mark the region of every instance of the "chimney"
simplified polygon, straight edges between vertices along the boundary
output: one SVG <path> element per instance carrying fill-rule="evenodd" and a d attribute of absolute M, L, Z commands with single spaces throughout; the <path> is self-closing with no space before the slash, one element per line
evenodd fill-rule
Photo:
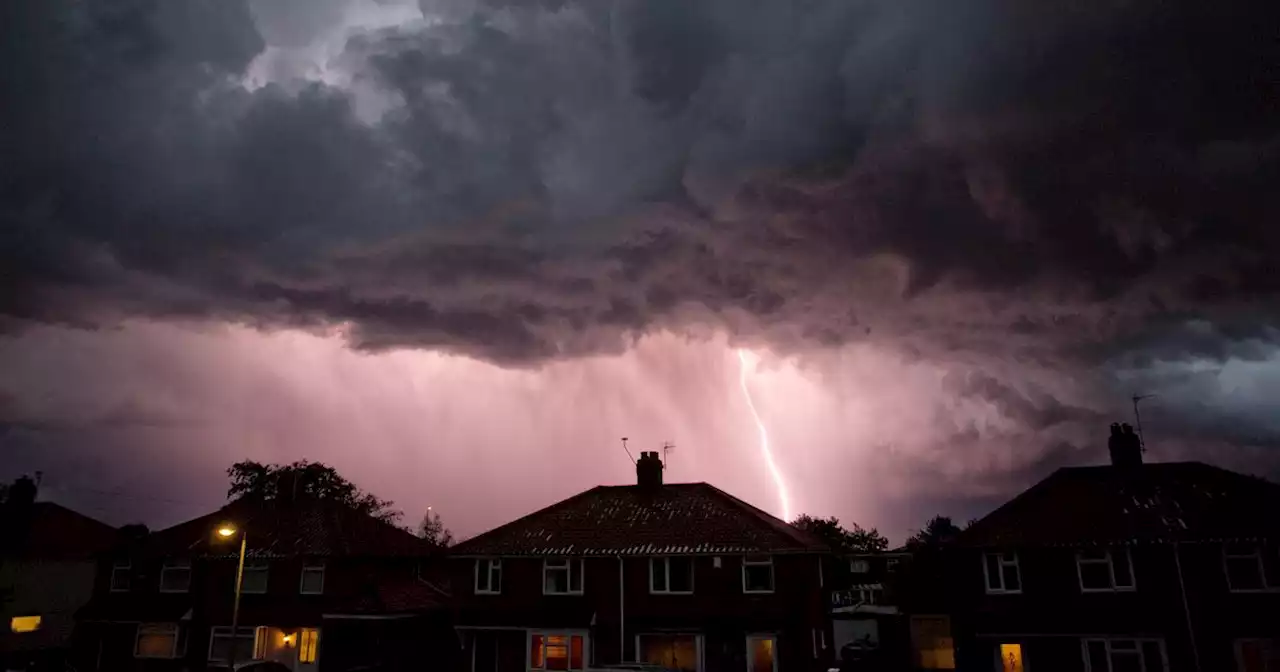
<path fill-rule="evenodd" d="M 636 463 L 637 483 L 641 489 L 660 489 L 663 483 L 663 465 L 656 451 L 642 451 L 640 458 Z"/>
<path fill-rule="evenodd" d="M 38 486 L 36 482 L 28 476 L 22 476 L 15 480 L 8 490 L 6 503 L 15 507 L 29 507 L 34 504 L 38 493 Z"/>
<path fill-rule="evenodd" d="M 1140 439 L 1129 424 L 1112 423 L 1111 428 L 1111 434 L 1108 442 L 1111 464 L 1117 468 L 1136 469 L 1142 465 L 1142 445 Z"/>

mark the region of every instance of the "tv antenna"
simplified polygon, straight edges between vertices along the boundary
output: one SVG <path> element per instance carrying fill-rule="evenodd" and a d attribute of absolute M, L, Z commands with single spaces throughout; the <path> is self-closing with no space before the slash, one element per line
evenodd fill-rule
<path fill-rule="evenodd" d="M 670 441 L 665 441 L 662 446 L 663 456 L 663 467 L 665 470 L 667 463 L 667 453 L 671 450 L 675 449 L 676 445 Z"/>
<path fill-rule="evenodd" d="M 622 446 L 624 450 L 629 458 L 635 465 L 636 461 L 632 456 L 629 451 L 627 445 L 628 437 L 622 437 L 621 440 Z"/>
<path fill-rule="evenodd" d="M 1142 451 L 1146 452 L 1145 442 L 1140 415 L 1139 402 L 1145 399 L 1157 396 L 1156 394 L 1137 395 L 1136 393 L 1131 397 L 1135 416 L 1136 426 Z"/>

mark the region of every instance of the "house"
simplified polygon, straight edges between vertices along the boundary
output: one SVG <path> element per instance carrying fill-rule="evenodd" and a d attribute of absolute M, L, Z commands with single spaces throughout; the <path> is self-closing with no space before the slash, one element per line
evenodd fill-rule
<path fill-rule="evenodd" d="M 892 551 L 850 554 L 830 573 L 843 588 L 830 593 L 834 645 L 843 669 L 848 671 L 894 669 L 954 669 L 954 651 L 950 631 L 947 596 L 940 550 L 934 548 L 904 547 Z"/>
<path fill-rule="evenodd" d="M 1028 671 L 1258 672 L 1280 668 L 1280 485 L 1197 462 L 1143 464 L 1141 442 L 1128 426 L 1112 426 L 1110 466 L 1061 468 L 961 533 L 949 562 L 956 591 L 953 620 L 960 670 Z"/>
<path fill-rule="evenodd" d="M 0 615 L 4 629 L 0 631 L 0 670 L 61 669 L 71 646 L 75 613 L 92 595 L 97 553 L 111 545 L 116 533 L 113 527 L 51 502 L 36 502 L 38 486 L 31 478 L 22 477 L 9 488 L 7 499 L 0 508 Z"/>
<path fill-rule="evenodd" d="M 423 541 L 405 530 L 331 501 L 313 500 L 250 502 L 241 499 L 209 514 L 157 532 L 102 559 L 94 599 L 79 613 L 83 645 L 89 647 L 91 663 L 80 670 L 200 670 L 226 668 L 229 661 L 275 660 L 298 672 L 334 672 L 379 664 L 378 670 L 422 669 L 427 663 L 449 665 L 459 644 L 448 624 L 447 593 L 421 576 L 419 567 L 434 553 Z M 237 630 L 232 627 L 241 532 L 245 548 Z"/>
<path fill-rule="evenodd" d="M 821 564 L 830 552 L 823 542 L 707 483 L 663 484 L 663 465 L 656 452 L 644 452 L 636 464 L 637 481 L 635 485 L 595 487 L 461 543 L 451 549 L 455 620 L 464 647 L 465 669 L 475 672 L 578 670 L 635 661 L 649 662 L 689 672 L 794 672 L 827 669 L 833 659 Z"/>

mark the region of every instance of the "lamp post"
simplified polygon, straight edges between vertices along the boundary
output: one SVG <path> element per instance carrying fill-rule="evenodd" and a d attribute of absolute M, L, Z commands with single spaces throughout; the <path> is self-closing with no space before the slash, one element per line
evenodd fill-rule
<path fill-rule="evenodd" d="M 238 641 L 238 615 L 241 595 L 243 571 L 246 551 L 247 531 L 239 529 L 240 543 L 236 575 L 234 587 L 234 597 L 231 630 L 231 640 L 228 655 L 228 669 L 234 672 L 235 666 L 236 652 Z M 239 530 L 232 524 L 223 524 L 217 531 L 218 536 L 227 539 L 235 536 Z"/>

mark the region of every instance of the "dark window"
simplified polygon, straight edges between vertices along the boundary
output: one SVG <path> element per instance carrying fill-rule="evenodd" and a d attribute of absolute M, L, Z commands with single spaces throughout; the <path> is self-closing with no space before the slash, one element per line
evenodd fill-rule
<path fill-rule="evenodd" d="M 743 561 L 743 586 L 744 592 L 774 592 L 774 585 L 773 561 L 771 556 L 746 556 Z"/>
<path fill-rule="evenodd" d="M 160 592 L 189 592 L 191 580 L 191 566 L 188 560 L 171 560 L 165 562 L 161 570 L 159 586 Z"/>
<path fill-rule="evenodd" d="M 1081 591 L 1122 591 L 1133 590 L 1135 585 L 1133 569 L 1128 549 L 1120 548 L 1118 549 L 1091 549 L 1077 551 L 1077 565 Z"/>
<path fill-rule="evenodd" d="M 325 574 L 325 564 L 310 564 L 303 567 L 300 578 L 300 594 L 323 594 Z"/>
<path fill-rule="evenodd" d="M 475 594 L 496 594 L 501 592 L 502 578 L 502 570 L 501 559 L 477 559 L 475 570 Z"/>
<path fill-rule="evenodd" d="M 130 590 L 131 582 L 131 563 L 127 560 L 120 560 L 113 563 L 110 581 L 110 591 L 115 592 L 122 592 Z"/>
<path fill-rule="evenodd" d="M 1012 552 L 1000 552 L 984 554 L 984 571 L 986 583 L 986 589 L 988 593 L 1021 593 L 1021 585 L 1020 568 L 1017 554 Z"/>
<path fill-rule="evenodd" d="M 1224 548 L 1224 562 L 1229 588 L 1233 591 L 1246 591 L 1263 590 L 1268 587 L 1267 578 L 1264 567 L 1262 550 L 1258 547 L 1251 545 L 1227 544 Z"/>
<path fill-rule="evenodd" d="M 1159 640 L 1107 639 L 1090 639 L 1084 641 L 1084 653 L 1086 665 L 1086 672 L 1165 672 L 1166 668 L 1162 644 Z"/>
<path fill-rule="evenodd" d="M 650 558 L 651 576 L 651 593 L 689 593 L 693 591 L 693 559 L 689 557 Z"/>
<path fill-rule="evenodd" d="M 259 594 L 267 592 L 269 569 L 268 561 L 262 560 L 247 560 L 244 562 L 241 588 L 241 592 L 248 594 Z"/>
<path fill-rule="evenodd" d="M 582 582 L 583 566 L 583 559 L 561 559 L 555 560 L 549 559 L 544 561 L 544 594 L 581 594 L 583 590 Z"/>

